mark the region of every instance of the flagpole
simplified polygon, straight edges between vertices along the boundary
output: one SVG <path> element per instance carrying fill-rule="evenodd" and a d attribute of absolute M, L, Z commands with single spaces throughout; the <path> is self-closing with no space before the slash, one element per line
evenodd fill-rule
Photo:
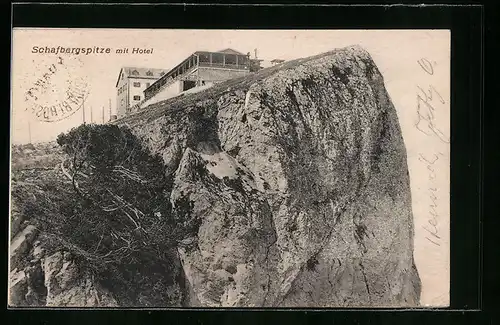
<path fill-rule="evenodd" d="M 83 124 L 85 125 L 85 113 L 84 100 L 82 103 L 83 120 Z"/>

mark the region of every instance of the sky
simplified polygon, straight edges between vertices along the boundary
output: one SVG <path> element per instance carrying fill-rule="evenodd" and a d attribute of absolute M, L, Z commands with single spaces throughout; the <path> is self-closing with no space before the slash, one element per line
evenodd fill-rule
<path fill-rule="evenodd" d="M 91 110 L 94 122 L 102 123 L 102 108 L 106 122 L 109 118 L 109 102 L 115 115 L 116 90 L 115 86 L 120 69 L 125 66 L 132 66 L 167 69 L 172 68 L 193 52 L 202 50 L 213 51 L 232 48 L 243 53 L 250 52 L 253 58 L 255 48 L 259 58 L 269 60 L 277 58 L 287 60 L 311 56 L 343 47 L 358 44 L 369 52 L 383 76 L 386 88 L 396 108 L 407 151 L 412 191 L 413 210 L 415 217 L 415 257 L 423 285 L 422 304 L 447 304 L 449 285 L 449 187 L 449 145 L 434 134 L 426 122 L 423 101 L 433 91 L 438 92 L 443 101 L 433 108 L 431 115 L 441 134 L 449 136 L 450 99 L 450 32 L 446 30 L 205 30 L 47 29 L 18 29 L 13 30 L 12 70 L 11 143 L 22 143 L 33 142 L 53 140 L 61 133 L 81 124 L 83 120 L 83 110 L 62 121 L 49 123 L 38 121 L 23 98 L 26 92 L 43 69 L 56 59 L 56 55 L 32 53 L 33 46 L 50 47 L 99 47 L 110 48 L 110 54 L 78 55 L 81 65 L 72 72 L 76 75 L 85 77 L 88 84 L 88 96 L 85 103 L 86 122 L 90 122 Z M 438 211 L 431 211 L 433 197 L 428 190 L 437 186 L 440 190 L 437 194 L 439 201 Z M 432 243 L 435 220 L 429 218 L 430 214 L 437 215 L 440 242 Z M 152 54 L 131 54 L 132 48 L 152 49 Z M 129 48 L 129 54 L 117 54 L 116 49 Z M 428 64 L 432 65 L 432 74 L 429 73 Z"/>
<path fill-rule="evenodd" d="M 40 123 L 30 114 L 25 114 L 26 106 L 20 96 L 24 95 L 29 82 L 33 82 L 33 71 L 43 66 L 43 61 L 57 56 L 32 52 L 33 46 L 46 47 L 102 47 L 111 49 L 111 54 L 99 54 L 79 55 L 85 69 L 80 73 L 85 75 L 89 83 L 87 99 L 84 106 L 87 123 L 92 115 L 94 122 L 102 123 L 102 111 L 104 106 L 104 121 L 109 120 L 109 101 L 111 101 L 112 114 L 115 114 L 116 91 L 115 85 L 121 66 L 133 66 L 168 69 L 173 67 L 193 52 L 200 50 L 215 51 L 227 48 L 232 48 L 244 53 L 250 52 L 253 57 L 255 48 L 259 58 L 268 59 L 280 58 L 287 60 L 310 56 L 341 47 L 357 44 L 364 46 L 371 54 L 382 73 L 389 73 L 385 81 L 390 81 L 391 68 L 409 61 L 412 53 L 401 51 L 397 57 L 393 56 L 388 60 L 387 51 L 396 52 L 401 48 L 433 41 L 429 31 L 398 31 L 390 33 L 386 31 L 361 31 L 299 30 L 295 31 L 279 30 L 259 31 L 235 30 L 144 30 L 80 29 L 13 29 L 13 66 L 12 77 L 14 105 L 12 105 L 13 129 L 12 139 L 14 143 L 29 143 L 29 133 L 25 131 L 30 125 L 32 142 L 53 140 L 59 134 L 83 122 L 83 114 L 76 114 L 71 118 L 55 123 Z M 153 54 L 130 54 L 133 48 L 153 49 Z M 129 54 L 116 54 L 115 50 L 122 48 L 130 48 Z"/>

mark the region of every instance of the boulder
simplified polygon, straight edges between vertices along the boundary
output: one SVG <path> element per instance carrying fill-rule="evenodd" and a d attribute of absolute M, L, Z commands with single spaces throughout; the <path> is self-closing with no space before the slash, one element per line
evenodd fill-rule
<path fill-rule="evenodd" d="M 180 245 L 179 250 L 191 297 L 187 300 L 208 307 L 242 306 L 297 307 L 413 307 L 419 304 L 420 282 L 413 258 L 413 223 L 406 152 L 395 109 L 384 86 L 383 78 L 369 54 L 357 45 L 312 57 L 288 62 L 241 79 L 228 81 L 201 92 L 153 105 L 134 115 L 116 122 L 129 127 L 154 154 L 161 155 L 173 183 L 170 200 L 177 220 L 193 229 L 186 237 L 189 243 Z"/>
<path fill-rule="evenodd" d="M 44 284 L 47 289 L 47 298 L 46 305 L 50 306 L 93 307 L 114 307 L 118 306 L 117 302 L 109 292 L 98 284 L 90 274 L 81 272 L 71 256 L 71 255 L 65 252 L 57 252 L 45 258 L 43 266 L 45 278 Z"/>
<path fill-rule="evenodd" d="M 27 256 L 31 249 L 33 245 L 34 240 L 37 235 L 37 229 L 32 225 L 27 225 L 23 230 L 18 232 L 11 241 L 10 246 L 10 269 L 12 270 L 16 268 L 22 268 L 24 263 L 28 258 Z"/>
<path fill-rule="evenodd" d="M 28 291 L 28 286 L 25 272 L 21 270 L 21 271 L 15 269 L 10 272 L 9 291 L 9 297 L 8 302 L 9 306 L 21 306 L 26 305 L 26 295 Z"/>

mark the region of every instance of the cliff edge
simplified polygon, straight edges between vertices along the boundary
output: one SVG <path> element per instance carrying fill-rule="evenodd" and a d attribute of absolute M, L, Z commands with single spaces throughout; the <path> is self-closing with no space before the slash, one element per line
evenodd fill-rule
<path fill-rule="evenodd" d="M 187 97 L 159 103 L 117 122 L 131 128 L 153 153 L 161 155 L 173 182 L 170 198 L 177 219 L 197 224 L 197 228 L 178 249 L 190 294 L 187 304 L 208 307 L 280 307 L 398 307 L 419 305 L 420 282 L 413 260 L 413 224 L 406 152 L 395 110 L 385 89 L 382 76 L 367 52 L 357 45 L 312 57 L 288 62 L 243 79 L 231 80 L 208 90 Z"/>

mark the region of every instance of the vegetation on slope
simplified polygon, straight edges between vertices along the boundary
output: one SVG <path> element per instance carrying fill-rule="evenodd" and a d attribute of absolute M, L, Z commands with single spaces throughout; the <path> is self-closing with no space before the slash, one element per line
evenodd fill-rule
<path fill-rule="evenodd" d="M 177 239 L 182 232 L 170 217 L 169 195 L 170 183 L 164 173 L 163 164 L 159 158 L 150 156 L 131 132 L 127 129 L 112 125 L 82 125 L 58 137 L 57 142 L 67 156 L 61 163 L 59 169 L 48 175 L 27 182 L 19 181 L 13 182 L 12 195 L 22 214 L 39 228 L 49 250 L 66 250 L 72 253 L 84 268 L 115 294 L 121 305 L 144 306 L 166 306 L 176 303 L 179 294 L 171 291 L 179 271 L 175 248 Z"/>
<path fill-rule="evenodd" d="M 12 146 L 11 155 L 11 168 L 13 171 L 17 171 L 25 169 L 51 169 L 59 164 L 63 153 L 59 146 L 54 142 L 50 142 L 44 143 L 14 145 Z"/>

